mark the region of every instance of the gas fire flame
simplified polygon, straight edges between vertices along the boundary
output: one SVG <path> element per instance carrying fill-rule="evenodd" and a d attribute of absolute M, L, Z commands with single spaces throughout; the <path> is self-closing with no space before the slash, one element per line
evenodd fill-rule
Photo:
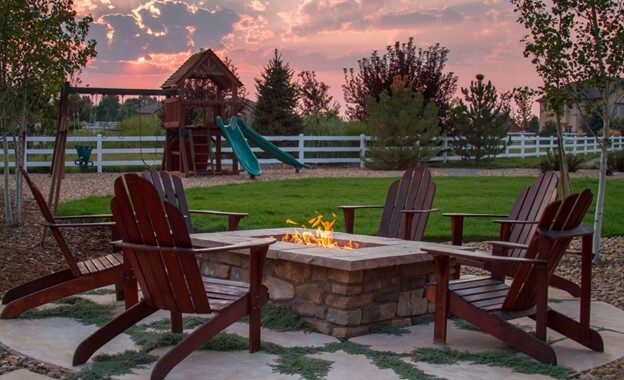
<path fill-rule="evenodd" d="M 351 250 L 359 247 L 359 243 L 350 241 L 346 244 L 341 244 L 333 238 L 333 227 L 335 223 L 336 214 L 331 213 L 334 219 L 330 221 L 323 220 L 323 215 L 320 215 L 317 211 L 317 215 L 307 221 L 309 227 L 301 223 L 302 232 L 296 229 L 294 233 L 284 234 L 281 241 L 291 242 L 311 246 L 317 246 L 329 248 L 335 248 L 347 250 Z M 299 226 L 300 224 L 290 219 L 286 219 L 286 224 L 295 225 Z"/>

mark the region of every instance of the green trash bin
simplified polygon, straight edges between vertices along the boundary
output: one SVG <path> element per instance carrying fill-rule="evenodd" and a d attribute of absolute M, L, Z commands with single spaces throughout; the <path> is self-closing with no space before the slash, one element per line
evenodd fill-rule
<path fill-rule="evenodd" d="M 93 161 L 90 161 L 90 156 L 93 148 L 89 146 L 80 145 L 76 145 L 75 147 L 77 151 L 78 157 L 77 161 L 76 159 L 75 161 L 75 165 L 77 165 L 81 167 L 86 167 L 93 166 Z"/>

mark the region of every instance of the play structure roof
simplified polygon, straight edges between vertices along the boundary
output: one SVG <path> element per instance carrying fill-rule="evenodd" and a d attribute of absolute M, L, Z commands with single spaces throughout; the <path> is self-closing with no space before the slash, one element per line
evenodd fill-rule
<path fill-rule="evenodd" d="M 244 86 L 241 81 L 236 77 L 223 61 L 222 62 L 210 48 L 199 52 L 193 55 L 172 74 L 161 86 L 162 89 L 166 89 L 181 88 L 185 80 L 191 78 L 207 78 L 214 82 L 217 86 L 224 88 L 233 86 L 240 87 Z"/>

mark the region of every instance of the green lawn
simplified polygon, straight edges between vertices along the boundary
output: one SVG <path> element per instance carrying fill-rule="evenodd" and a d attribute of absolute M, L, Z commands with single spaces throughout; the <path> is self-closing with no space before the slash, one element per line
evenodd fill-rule
<path fill-rule="evenodd" d="M 318 212 L 330 220 L 332 212 L 336 213 L 336 230 L 343 230 L 343 219 L 341 211 L 335 208 L 340 205 L 369 204 L 383 204 L 387 189 L 393 178 L 315 178 L 260 182 L 256 181 L 240 184 L 187 189 L 187 196 L 191 208 L 246 212 L 251 215 L 242 220 L 239 229 L 250 229 L 284 227 L 287 218 L 303 223 Z M 436 177 L 437 191 L 433 206 L 441 210 L 431 216 L 425 235 L 426 240 L 450 241 L 450 224 L 448 218 L 442 216 L 442 212 L 508 213 L 520 189 L 530 185 L 534 178 L 522 177 Z M 624 235 L 624 180 L 608 180 L 602 236 Z M 110 197 L 90 197 L 85 199 L 61 204 L 59 210 L 62 215 L 108 213 Z M 475 241 L 496 238 L 497 226 L 482 219 L 465 221 L 465 241 Z M 355 233 L 375 234 L 378 226 L 381 210 L 357 210 Z M 203 216 L 194 217 L 193 222 L 197 232 L 223 230 L 227 228 L 227 219 Z M 572 180 L 573 188 L 578 190 L 587 187 L 596 193 L 598 181 L 589 179 Z M 584 222 L 593 225 L 594 211 L 592 206 Z"/>

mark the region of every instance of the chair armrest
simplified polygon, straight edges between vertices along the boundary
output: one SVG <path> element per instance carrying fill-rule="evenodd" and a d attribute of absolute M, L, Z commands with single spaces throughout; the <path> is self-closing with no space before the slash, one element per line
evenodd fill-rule
<path fill-rule="evenodd" d="M 160 251 L 165 250 L 169 252 L 180 254 L 206 254 L 227 251 L 267 247 L 276 242 L 276 238 L 263 238 L 259 239 L 254 239 L 246 242 L 229 245 L 205 248 L 191 248 L 169 247 L 158 246 L 130 243 L 122 241 L 116 241 L 112 243 L 115 247 L 133 249 L 147 251 Z"/>
<path fill-rule="evenodd" d="M 504 219 L 502 220 L 495 220 L 491 221 L 494 223 L 503 224 L 536 224 L 540 221 L 534 220 L 514 220 Z"/>
<path fill-rule="evenodd" d="M 468 217 L 489 218 L 503 218 L 509 216 L 502 214 L 476 213 L 443 213 L 442 215 L 450 218 L 451 223 L 452 243 L 454 245 L 462 246 L 463 240 L 463 228 L 464 218 Z"/>
<path fill-rule="evenodd" d="M 427 213 L 436 212 L 440 210 L 438 209 L 426 209 L 424 210 L 401 210 L 401 213 L 408 214 L 412 214 Z"/>
<path fill-rule="evenodd" d="M 503 241 L 485 241 L 484 243 L 503 248 L 512 249 L 527 249 L 528 245 L 526 244 L 522 244 Z"/>
<path fill-rule="evenodd" d="M 249 215 L 248 213 L 233 212 L 229 212 L 210 210 L 189 210 L 190 213 L 203 214 L 207 214 L 225 216 L 232 216 L 245 217 Z"/>
<path fill-rule="evenodd" d="M 385 206 L 381 205 L 342 205 L 344 206 L 339 206 L 336 208 L 343 209 L 357 209 L 376 208 L 382 208 Z"/>
<path fill-rule="evenodd" d="M 545 230 L 538 228 L 540 235 L 545 237 L 554 239 L 561 238 L 569 238 L 585 236 L 592 235 L 594 231 L 589 227 L 584 225 L 580 225 L 575 228 L 570 230 L 564 231 L 551 231 Z"/>
<path fill-rule="evenodd" d="M 239 224 L 241 219 L 246 217 L 250 214 L 246 213 L 234 212 L 229 212 L 209 210 L 189 210 L 189 213 L 208 215 L 227 216 L 228 218 L 228 231 L 232 231 L 236 230 Z"/>
<path fill-rule="evenodd" d="M 115 227 L 115 222 L 103 222 L 81 223 L 50 223 L 44 220 L 36 222 L 44 227 L 61 228 L 67 228 L 90 227 L 94 227 L 105 228 L 103 227 L 111 228 Z"/>
<path fill-rule="evenodd" d="M 441 215 L 449 217 L 473 217 L 492 218 L 492 217 L 499 218 L 503 218 L 509 216 L 505 214 L 480 213 L 444 213 Z"/>
<path fill-rule="evenodd" d="M 438 255 L 459 258 L 481 262 L 486 263 L 492 263 L 515 264 L 520 265 L 524 264 L 529 265 L 547 265 L 547 260 L 531 259 L 515 257 L 495 256 L 484 253 L 478 251 L 474 252 L 456 249 L 449 246 L 450 247 L 423 247 L 422 250 L 432 255 Z"/>
<path fill-rule="evenodd" d="M 338 208 L 343 210 L 344 218 L 345 232 L 351 234 L 354 232 L 354 228 L 355 210 L 360 209 L 383 208 L 385 206 L 379 205 L 349 205 L 345 206 L 338 206 Z"/>

